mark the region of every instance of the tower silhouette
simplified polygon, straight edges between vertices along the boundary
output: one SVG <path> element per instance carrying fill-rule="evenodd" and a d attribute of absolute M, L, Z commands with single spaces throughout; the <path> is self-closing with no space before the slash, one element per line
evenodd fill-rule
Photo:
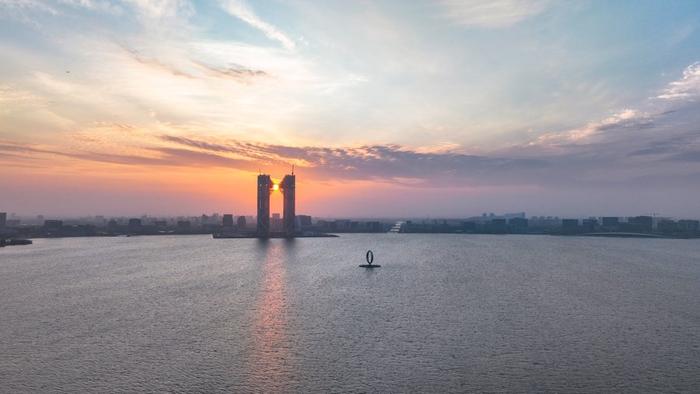
<path fill-rule="evenodd" d="M 265 238 L 270 236 L 270 196 L 275 185 L 268 174 L 259 174 L 258 179 L 257 202 L 257 233 L 258 237 Z M 284 176 L 283 181 L 279 184 L 279 188 L 283 195 L 283 232 L 286 237 L 292 237 L 296 234 L 295 215 L 295 176 L 293 173 Z"/>

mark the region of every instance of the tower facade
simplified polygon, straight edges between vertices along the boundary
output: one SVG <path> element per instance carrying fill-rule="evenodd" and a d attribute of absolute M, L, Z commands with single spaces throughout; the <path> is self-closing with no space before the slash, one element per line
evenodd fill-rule
<path fill-rule="evenodd" d="M 286 236 L 292 236 L 296 233 L 295 224 L 295 175 L 285 175 L 280 186 L 284 197 L 283 202 L 283 230 Z"/>
<path fill-rule="evenodd" d="M 269 236 L 270 228 L 270 194 L 272 187 L 272 182 L 270 176 L 265 174 L 258 175 L 257 206 L 257 233 L 259 237 L 265 237 Z"/>
<path fill-rule="evenodd" d="M 270 211 L 270 197 L 272 192 L 278 190 L 283 193 L 283 208 L 282 231 L 286 237 L 292 237 L 296 234 L 295 217 L 295 176 L 292 172 L 291 176 L 286 174 L 280 184 L 275 184 L 268 174 L 258 174 L 257 208 L 257 236 L 262 238 L 269 237 L 271 228 Z"/>

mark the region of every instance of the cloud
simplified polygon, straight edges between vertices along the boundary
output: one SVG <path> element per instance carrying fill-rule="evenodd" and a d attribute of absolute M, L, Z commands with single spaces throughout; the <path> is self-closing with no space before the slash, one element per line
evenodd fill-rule
<path fill-rule="evenodd" d="M 194 12 L 191 4 L 185 0 L 126 0 L 126 2 L 131 4 L 145 17 L 156 19 L 171 18 L 175 18 L 183 15 L 188 16 Z"/>
<path fill-rule="evenodd" d="M 692 150 L 690 151 L 684 152 L 674 155 L 669 159 L 673 160 L 691 162 L 696 162 L 700 163 L 700 150 Z"/>
<path fill-rule="evenodd" d="M 593 138 L 607 130 L 623 128 L 641 128 L 649 126 L 651 120 L 651 116 L 634 109 L 624 109 L 600 121 L 588 123 L 582 127 L 561 132 L 547 133 L 540 136 L 528 144 L 540 146 L 547 145 L 552 146 L 573 143 L 584 142 Z"/>
<path fill-rule="evenodd" d="M 142 147 L 139 154 L 118 154 L 102 152 L 52 149 L 18 144 L 0 144 L 0 152 L 25 155 L 29 160 L 37 157 L 56 156 L 85 161 L 133 166 L 210 167 L 228 168 L 246 171 L 286 169 L 293 164 L 311 178 L 319 180 L 373 180 L 382 182 L 418 185 L 446 186 L 469 182 L 482 184 L 501 183 L 507 178 L 511 182 L 517 182 L 517 174 L 545 168 L 547 164 L 545 160 L 489 157 L 454 153 L 424 153 L 397 145 L 372 145 L 353 147 L 301 147 L 233 141 L 215 143 L 177 136 L 165 135 L 160 138 L 171 145 Z"/>
<path fill-rule="evenodd" d="M 0 84 L 0 103 L 15 104 L 21 102 L 29 102 L 37 100 L 36 96 L 30 92 L 17 89 L 9 85 L 4 84 Z M 0 110 L 0 114 L 4 111 Z"/>
<path fill-rule="evenodd" d="M 136 50 L 124 47 L 124 49 L 129 55 L 133 60 L 142 65 L 158 70 L 166 72 L 174 76 L 187 78 L 191 79 L 195 77 L 189 74 L 159 60 L 154 58 L 149 58 L 142 55 Z"/>
<path fill-rule="evenodd" d="M 308 174 L 318 179 L 376 180 L 392 183 L 410 179 L 412 184 L 439 185 L 447 185 L 467 180 L 490 183 L 487 177 L 498 184 L 505 177 L 515 181 L 515 174 L 520 172 L 541 169 L 547 166 L 546 160 L 513 158 L 489 157 L 450 152 L 425 152 L 397 145 L 366 145 L 354 147 L 332 147 L 292 146 L 231 141 L 215 143 L 177 136 L 167 135 L 160 137 L 165 141 L 200 150 L 220 154 L 231 154 L 245 159 L 246 163 L 255 162 L 264 167 L 286 167 L 294 163 Z"/>
<path fill-rule="evenodd" d="M 641 109 L 629 108 L 623 109 L 602 120 L 589 123 L 579 128 L 557 132 L 545 133 L 527 144 L 536 149 L 552 148 L 571 149 L 601 144 L 623 143 L 627 146 L 615 146 L 622 152 L 628 152 L 630 147 L 653 142 L 653 146 L 643 147 L 635 151 L 629 152 L 629 156 L 642 156 L 656 154 L 681 149 L 700 140 L 700 129 L 696 126 L 700 116 L 700 107 L 697 99 L 700 95 L 700 61 L 687 66 L 679 79 L 671 82 L 656 96 L 649 99 L 641 105 Z"/>
<path fill-rule="evenodd" d="M 270 76 L 267 72 L 257 69 L 252 69 L 238 64 L 232 63 L 225 67 L 218 67 L 206 64 L 202 62 L 192 61 L 197 65 L 204 70 L 208 75 L 219 78 L 226 78 L 241 82 L 249 82 L 253 79 Z"/>
<path fill-rule="evenodd" d="M 266 71 L 246 67 L 236 63 L 230 63 L 226 66 L 216 66 L 201 61 L 185 58 L 181 58 L 179 63 L 184 64 L 182 68 L 178 67 L 154 57 L 149 57 L 145 56 L 136 50 L 122 46 L 131 59 L 141 65 L 179 77 L 190 79 L 195 79 L 206 76 L 212 78 L 219 78 L 232 80 L 243 83 L 249 83 L 256 79 L 270 76 Z M 189 64 L 191 70 L 184 71 Z M 192 64 L 197 67 L 194 70 Z M 196 71 L 204 71 L 199 73 Z"/>
<path fill-rule="evenodd" d="M 123 153 L 116 154 L 113 148 L 103 144 L 85 145 L 80 149 L 59 146 L 28 146 L 5 144 L 0 150 L 10 154 L 30 157 L 57 156 L 78 160 L 133 166 L 207 167 L 228 168 L 246 171 L 261 169 L 275 173 L 294 164 L 311 180 L 374 181 L 406 185 L 442 187 L 460 185 L 523 185 L 555 188 L 564 187 L 614 187 L 633 184 L 641 179 L 665 184 L 668 179 L 690 179 L 700 172 L 696 164 L 700 147 L 700 109 L 697 101 L 652 98 L 642 108 L 625 108 L 603 119 L 574 129 L 545 134 L 528 143 L 479 154 L 468 154 L 462 147 L 451 144 L 445 145 L 411 147 L 398 144 L 371 144 L 328 146 L 252 142 L 243 138 L 225 138 L 202 134 L 195 129 L 160 126 L 145 134 L 134 134 L 126 139 Z M 682 86 L 687 98 L 695 93 L 692 81 L 694 69 L 691 65 L 678 81 L 670 83 L 663 91 Z M 11 90 L 3 89 L 9 97 L 17 94 Z M 61 84 L 56 89 L 65 91 Z"/>
<path fill-rule="evenodd" d="M 507 27 L 515 24 L 523 20 L 541 13 L 549 6 L 550 2 L 545 0 L 443 0 L 439 2 L 442 8 L 442 15 L 455 23 L 466 27 L 499 28 Z"/>
<path fill-rule="evenodd" d="M 224 10 L 229 13 L 229 14 L 238 18 L 264 33 L 267 37 L 280 43 L 287 49 L 292 50 L 296 47 L 295 42 L 282 32 L 276 27 L 260 19 L 250 7 L 242 0 L 222 0 L 220 3 Z"/>
<path fill-rule="evenodd" d="M 59 0 L 61 3 L 76 7 L 81 7 L 86 8 L 90 10 L 104 12 L 112 14 L 118 15 L 122 14 L 123 10 L 119 5 L 112 3 L 108 1 L 94 0 Z"/>
<path fill-rule="evenodd" d="M 50 13 L 55 15 L 59 13 L 55 8 L 51 7 L 44 2 L 35 0 L 0 0 L 0 7 L 5 7 L 10 9 L 23 10 L 36 10 Z"/>
<path fill-rule="evenodd" d="M 62 151 L 58 149 L 47 149 L 40 147 L 11 143 L 0 143 L 0 152 L 3 156 L 11 154 L 23 160 L 33 160 L 39 158 L 48 158 L 57 156 L 84 161 L 134 166 L 207 167 L 226 167 L 252 171 L 256 168 L 254 163 L 247 161 L 204 152 L 184 149 L 164 147 L 152 147 L 141 150 L 151 155 L 137 154 L 122 154 L 88 151 Z"/>
<path fill-rule="evenodd" d="M 656 97 L 663 100 L 692 100 L 697 99 L 700 95 L 700 62 L 696 62 L 685 69 L 683 73 L 683 77 L 679 80 L 673 82 Z"/>

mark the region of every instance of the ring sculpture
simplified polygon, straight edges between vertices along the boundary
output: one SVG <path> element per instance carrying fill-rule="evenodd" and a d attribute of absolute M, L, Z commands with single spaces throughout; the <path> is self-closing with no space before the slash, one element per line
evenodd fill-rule
<path fill-rule="evenodd" d="M 366 254 L 366 258 L 367 264 L 363 264 L 359 266 L 361 267 L 366 268 L 375 268 L 382 267 L 379 265 L 373 265 L 374 255 L 372 251 L 370 250 L 368 250 Z"/>

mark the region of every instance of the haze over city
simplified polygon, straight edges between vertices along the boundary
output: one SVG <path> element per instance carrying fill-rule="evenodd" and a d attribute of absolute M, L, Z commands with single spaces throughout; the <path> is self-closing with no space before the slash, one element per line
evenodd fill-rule
<path fill-rule="evenodd" d="M 1 210 L 23 214 L 68 215 L 198 214 L 204 212 L 255 213 L 255 174 L 285 174 L 294 164 L 298 174 L 297 211 L 318 216 L 388 217 L 451 216 L 520 211 L 536 215 L 639 215 L 700 217 L 700 3 L 694 1 L 640 1 L 630 2 L 518 0 L 381 2 L 211 1 L 0 0 L 0 146 Z"/>

